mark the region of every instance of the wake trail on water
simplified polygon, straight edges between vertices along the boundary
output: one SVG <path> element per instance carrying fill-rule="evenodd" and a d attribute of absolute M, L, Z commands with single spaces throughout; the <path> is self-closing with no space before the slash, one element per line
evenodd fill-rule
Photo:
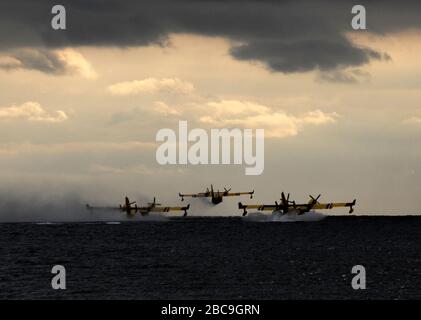
<path fill-rule="evenodd" d="M 298 215 L 294 213 L 289 213 L 284 215 L 276 214 L 264 214 L 256 212 L 247 214 L 247 216 L 243 217 L 244 221 L 263 222 L 315 222 L 320 221 L 326 218 L 327 216 L 319 212 L 314 211 L 310 211 L 302 215 Z"/>

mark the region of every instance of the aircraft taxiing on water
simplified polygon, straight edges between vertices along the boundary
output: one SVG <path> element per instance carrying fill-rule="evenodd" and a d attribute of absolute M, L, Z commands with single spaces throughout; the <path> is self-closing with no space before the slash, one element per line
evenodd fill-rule
<path fill-rule="evenodd" d="M 238 204 L 238 208 L 243 210 L 243 216 L 246 216 L 248 212 L 247 209 L 255 209 L 259 211 L 272 211 L 273 214 L 277 214 L 281 215 L 290 214 L 303 215 L 311 210 L 320 209 L 332 209 L 338 207 L 349 207 L 349 214 L 353 213 L 354 209 L 353 208 L 356 203 L 356 198 L 351 202 L 339 202 L 323 203 L 317 202 L 321 195 L 320 194 L 315 198 L 310 195 L 310 199 L 308 203 L 298 204 L 294 201 L 290 201 L 289 198 L 290 194 L 286 195 L 282 191 L 280 202 L 275 201 L 275 204 L 265 205 L 267 204 L 242 204 L 240 201 Z"/>
<path fill-rule="evenodd" d="M 184 201 L 184 197 L 191 197 L 195 198 L 199 197 L 206 198 L 211 198 L 212 203 L 216 205 L 222 202 L 224 197 L 234 196 L 249 195 L 250 195 L 251 200 L 253 198 L 254 190 L 253 191 L 245 192 L 230 192 L 232 188 L 226 189 L 228 188 L 224 188 L 224 191 L 214 191 L 213 186 L 211 183 L 211 189 L 207 188 L 205 192 L 201 192 L 193 194 L 183 194 L 179 193 L 180 198 L 181 196 L 181 201 Z"/>
<path fill-rule="evenodd" d="M 156 203 L 156 199 L 154 196 L 153 202 L 147 204 L 147 206 L 142 206 L 138 207 L 135 200 L 132 203 L 126 195 L 124 203 L 114 207 L 104 207 L 90 206 L 88 203 L 86 206 L 87 209 L 92 211 L 95 210 L 119 210 L 126 213 L 127 217 L 134 217 L 138 212 L 143 216 L 147 215 L 151 212 L 161 212 L 180 211 L 184 211 L 183 216 L 187 216 L 187 211 L 190 207 L 190 203 L 186 206 L 174 207 L 165 207 L 158 203 Z"/>

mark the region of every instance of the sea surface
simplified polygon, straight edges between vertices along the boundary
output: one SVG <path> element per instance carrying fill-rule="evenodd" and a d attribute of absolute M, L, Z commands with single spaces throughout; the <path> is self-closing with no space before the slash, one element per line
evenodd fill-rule
<path fill-rule="evenodd" d="M 222 299 L 421 299 L 421 217 L 377 217 L 359 216 L 335 217 L 331 216 L 319 221 L 303 222 L 279 222 L 237 218 L 178 218 L 142 221 L 63 223 L 0 223 L 0 299 Z M 53 265 L 63 265 L 66 270 L 66 290 L 55 290 L 51 289 L 52 269 Z M 353 276 L 351 269 L 356 265 L 363 265 L 366 270 L 366 290 L 353 290 L 351 284 Z"/>

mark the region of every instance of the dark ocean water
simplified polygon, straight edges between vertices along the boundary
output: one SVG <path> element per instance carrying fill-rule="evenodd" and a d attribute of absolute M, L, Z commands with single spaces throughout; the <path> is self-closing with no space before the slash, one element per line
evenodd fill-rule
<path fill-rule="evenodd" d="M 333 299 L 421 299 L 421 217 L 329 217 L 319 222 L 269 223 L 246 221 L 239 218 L 192 218 L 142 222 L 136 221 L 117 224 L 93 223 L 37 224 L 25 223 L 0 223 L 0 299 L 36 298 L 85 299 L 105 298 L 110 299 Z M 65 265 L 67 274 L 67 290 L 51 290 L 51 267 L 56 264 Z M 355 291 L 351 287 L 351 267 L 358 264 L 363 265 L 367 272 L 367 289 Z"/>

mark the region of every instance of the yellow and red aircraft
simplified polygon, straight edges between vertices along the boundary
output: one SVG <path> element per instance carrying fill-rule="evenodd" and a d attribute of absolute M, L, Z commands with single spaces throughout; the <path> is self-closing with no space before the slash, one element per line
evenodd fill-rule
<path fill-rule="evenodd" d="M 224 188 L 224 191 L 214 191 L 213 186 L 212 184 L 210 189 L 210 191 L 208 187 L 205 192 L 198 193 L 194 194 L 183 194 L 179 193 L 180 198 L 181 196 L 181 201 L 184 201 L 184 197 L 194 197 L 192 198 L 201 197 L 210 197 L 213 204 L 218 204 L 222 202 L 223 201 L 223 197 L 234 196 L 246 195 L 250 195 L 251 200 L 252 199 L 254 192 L 254 190 L 250 192 L 230 192 L 231 188 L 228 189 Z"/>
<path fill-rule="evenodd" d="M 301 215 L 311 210 L 320 209 L 331 209 L 337 207 L 349 207 L 349 214 L 353 213 L 354 209 L 353 208 L 356 203 L 356 198 L 351 202 L 325 203 L 317 202 L 321 195 L 319 195 L 315 198 L 310 195 L 310 199 L 308 203 L 302 204 L 298 204 L 294 201 L 289 201 L 289 192 L 286 198 L 283 191 L 281 194 L 281 201 L 279 204 L 276 200 L 274 205 L 243 205 L 240 201 L 238 204 L 239 209 L 243 209 L 243 216 L 247 216 L 247 209 L 256 209 L 259 211 L 271 211 L 275 214 L 279 214 L 282 215 L 290 213 L 294 213 L 298 215 Z"/>
<path fill-rule="evenodd" d="M 135 200 L 132 203 L 126 195 L 124 204 L 120 205 L 117 207 L 94 207 L 87 204 L 86 206 L 88 210 L 102 209 L 109 210 L 119 210 L 126 213 L 128 217 L 133 217 L 137 214 L 135 213 L 139 213 L 143 216 L 147 216 L 150 212 L 159 212 L 180 211 L 184 211 L 183 216 L 187 216 L 187 211 L 190 207 L 190 203 L 186 206 L 182 207 L 162 207 L 161 204 L 157 203 L 155 196 L 152 203 L 148 203 L 148 205 L 143 207 L 138 207 Z"/>

